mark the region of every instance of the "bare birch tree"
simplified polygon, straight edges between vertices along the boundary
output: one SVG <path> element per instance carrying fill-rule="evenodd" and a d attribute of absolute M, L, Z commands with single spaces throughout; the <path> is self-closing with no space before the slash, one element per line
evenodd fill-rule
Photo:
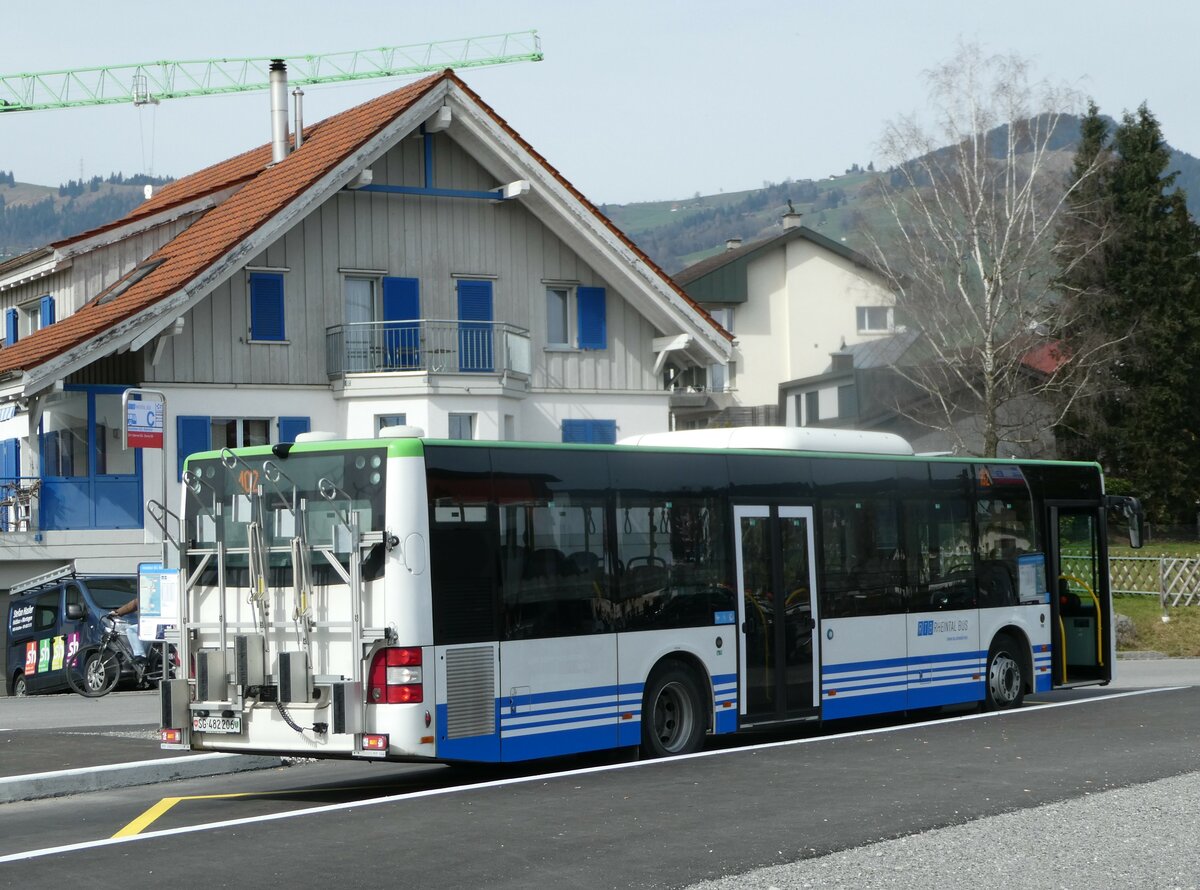
<path fill-rule="evenodd" d="M 1070 352 L 1060 346 L 1056 333 L 1072 323 L 1064 314 L 1073 311 L 1056 293 L 1056 243 L 1070 208 L 1068 197 L 1093 175 L 1096 167 L 1072 171 L 1072 149 L 1065 145 L 1076 124 L 1068 116 L 1082 104 L 1071 90 L 1031 82 L 1027 61 L 1012 55 L 986 55 L 979 45 L 963 43 L 953 58 L 927 73 L 933 119 L 928 128 L 911 115 L 888 123 L 880 147 L 892 170 L 880 180 L 888 221 L 866 232 L 874 258 L 895 292 L 897 321 L 920 333 L 913 361 L 895 369 L 920 396 L 897 408 L 912 421 L 942 433 L 957 452 L 998 456 L 998 450 L 1031 452 L 1093 381 L 1110 343 L 1074 344 Z M 1073 246 L 1081 262 L 1090 252 Z"/>

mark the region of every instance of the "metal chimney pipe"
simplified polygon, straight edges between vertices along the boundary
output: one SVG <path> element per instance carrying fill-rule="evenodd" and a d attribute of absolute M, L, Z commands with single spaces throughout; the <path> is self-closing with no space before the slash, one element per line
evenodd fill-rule
<path fill-rule="evenodd" d="M 298 150 L 303 145 L 303 121 L 302 100 L 304 93 L 298 86 L 292 92 L 294 103 L 294 111 L 293 115 L 294 123 L 294 129 L 293 150 Z"/>
<path fill-rule="evenodd" d="M 285 159 L 289 153 L 288 142 L 288 113 L 286 65 L 282 59 L 273 59 L 270 64 L 269 75 L 271 106 L 272 143 L 273 163 L 278 163 Z"/>

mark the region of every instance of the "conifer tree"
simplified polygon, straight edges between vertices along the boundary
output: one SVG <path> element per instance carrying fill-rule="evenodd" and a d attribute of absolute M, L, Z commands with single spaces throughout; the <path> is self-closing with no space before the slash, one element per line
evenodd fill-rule
<path fill-rule="evenodd" d="M 1192 518 L 1200 491 L 1200 402 L 1192 393 L 1200 374 L 1200 230 L 1188 214 L 1184 193 L 1173 185 L 1177 174 L 1167 171 L 1170 156 L 1158 122 L 1144 104 L 1135 114 L 1126 113 L 1108 145 L 1097 125 L 1098 113 L 1089 113 L 1076 163 L 1088 163 L 1088 154 L 1111 151 L 1112 158 L 1092 195 L 1079 194 L 1072 223 L 1096 236 L 1088 262 L 1077 262 L 1061 277 L 1067 301 L 1087 301 L 1086 324 L 1067 332 L 1072 346 L 1101 339 L 1116 343 L 1103 385 L 1093 400 L 1094 410 L 1081 416 L 1082 441 L 1100 458 L 1109 472 L 1127 478 L 1156 520 L 1181 522 Z"/>

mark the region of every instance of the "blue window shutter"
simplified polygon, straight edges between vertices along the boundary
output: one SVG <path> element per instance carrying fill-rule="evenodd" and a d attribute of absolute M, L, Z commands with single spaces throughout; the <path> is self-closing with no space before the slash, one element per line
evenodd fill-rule
<path fill-rule="evenodd" d="M 250 333 L 252 340 L 278 341 L 285 340 L 283 275 L 279 273 L 250 273 L 250 312 L 251 316 Z"/>
<path fill-rule="evenodd" d="M 294 443 L 298 434 L 310 431 L 310 418 L 306 416 L 279 416 L 278 421 L 278 442 L 283 443 Z"/>
<path fill-rule="evenodd" d="M 40 327 L 46 327 L 55 323 L 55 303 L 53 295 L 45 295 L 41 298 L 40 305 Z"/>
<path fill-rule="evenodd" d="M 14 308 L 9 308 L 5 314 L 5 341 L 8 346 L 14 344 L 18 341 L 19 323 L 19 317 L 18 310 Z"/>
<path fill-rule="evenodd" d="M 193 453 L 210 450 L 211 446 L 211 418 L 207 416 L 186 416 L 182 415 L 177 417 L 177 451 L 178 477 L 182 477 L 183 467 L 186 457 Z"/>
<path fill-rule="evenodd" d="M 614 444 L 616 440 L 616 420 L 592 420 L 564 419 L 562 423 L 562 442 L 567 443 L 604 444 Z"/>
<path fill-rule="evenodd" d="M 461 371 L 492 372 L 494 364 L 492 327 L 493 311 L 493 289 L 491 280 L 458 280 L 457 285 L 459 320 L 459 366 Z"/>
<path fill-rule="evenodd" d="M 20 474 L 20 440 L 15 438 L 0 442 L 0 482 L 7 481 L 16 481 Z"/>
<path fill-rule="evenodd" d="M 383 281 L 382 296 L 384 327 L 384 358 L 386 367 L 402 369 L 417 369 L 421 368 L 420 325 L 415 320 L 420 318 L 419 280 L 415 278 L 385 277 Z"/>
<path fill-rule="evenodd" d="M 578 349 L 605 349 L 607 345 L 606 340 L 606 292 L 604 288 L 586 287 L 579 287 L 577 291 L 578 313 Z"/>

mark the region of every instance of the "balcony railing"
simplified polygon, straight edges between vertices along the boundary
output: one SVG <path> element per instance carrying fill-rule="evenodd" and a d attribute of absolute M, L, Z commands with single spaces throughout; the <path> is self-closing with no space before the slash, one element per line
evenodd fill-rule
<path fill-rule="evenodd" d="M 385 321 L 341 324 L 327 329 L 327 373 L 331 379 L 355 373 L 401 372 L 421 372 L 429 374 L 529 374 L 532 366 L 529 331 L 504 322 L 415 319 L 402 321 Z"/>

